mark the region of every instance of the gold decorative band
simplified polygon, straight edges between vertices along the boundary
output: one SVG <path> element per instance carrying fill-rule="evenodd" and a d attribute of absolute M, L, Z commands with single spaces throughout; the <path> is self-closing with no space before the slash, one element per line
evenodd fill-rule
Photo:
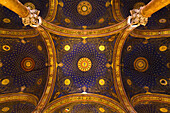
<path fill-rule="evenodd" d="M 166 103 L 170 104 L 170 95 L 160 94 L 155 93 L 149 94 L 141 93 L 143 94 L 139 94 L 132 97 L 131 100 L 132 105 L 135 106 L 143 102 L 147 102 L 145 101 L 149 102 L 153 102 Z"/>
<path fill-rule="evenodd" d="M 170 35 L 170 30 L 168 29 L 153 30 L 142 30 L 136 29 L 132 31 L 130 35 L 134 37 L 141 38 L 147 38 L 145 39 L 150 38 L 154 38 L 169 37 Z"/>
<path fill-rule="evenodd" d="M 72 29 L 59 26 L 52 24 L 44 20 L 42 22 L 42 27 L 48 30 L 48 31 L 53 33 L 57 35 L 72 37 L 99 37 L 108 36 L 113 34 L 118 33 L 126 27 L 127 27 L 127 21 L 125 18 L 125 20 L 119 23 L 108 27 L 97 29 L 88 30 L 84 30 Z"/>
<path fill-rule="evenodd" d="M 11 37 L 9 38 L 13 37 L 11 38 L 17 38 L 21 37 L 28 38 L 37 36 L 40 34 L 34 29 L 24 30 L 20 30 L 8 29 L 4 29 L 0 28 L 0 37 Z"/>
<path fill-rule="evenodd" d="M 128 111 L 124 111 L 126 110 L 116 101 L 108 97 L 96 94 L 83 94 L 77 93 L 79 94 L 73 94 L 64 96 L 57 99 L 53 101 L 47 106 L 43 112 L 44 113 L 51 113 L 55 111 L 56 109 L 68 104 L 76 102 L 93 102 L 97 103 L 110 107 L 112 109 L 116 110 L 116 112 L 121 113 L 125 113 Z"/>
<path fill-rule="evenodd" d="M 37 105 L 39 100 L 38 97 L 37 97 L 34 95 L 26 93 L 7 93 L 9 94 L 4 94 L 0 95 L 0 103 L 10 102 L 17 101 L 23 101 L 31 103 L 35 105 L 36 106 Z"/>
<path fill-rule="evenodd" d="M 113 15 L 114 19 L 118 22 L 120 22 L 124 20 L 124 18 L 121 13 L 120 8 L 120 0 L 111 0 L 112 10 Z"/>
<path fill-rule="evenodd" d="M 129 101 L 129 99 L 128 99 L 125 91 L 124 88 L 121 78 L 121 68 L 120 64 L 122 51 L 124 44 L 126 40 L 126 39 L 130 33 L 134 28 L 131 28 L 130 26 L 128 27 L 120 34 L 115 43 L 113 54 L 113 75 L 116 91 L 121 102 L 128 111 L 132 113 L 136 113 L 136 112 Z"/>
<path fill-rule="evenodd" d="M 49 0 L 49 9 L 46 17 L 45 20 L 51 22 L 54 20 L 57 12 L 58 0 Z"/>
<path fill-rule="evenodd" d="M 50 99 L 52 95 L 55 84 L 56 78 L 56 52 L 54 44 L 50 34 L 47 32 L 41 27 L 37 27 L 36 30 L 38 30 L 43 39 L 47 49 L 48 57 L 48 78 L 46 84 L 46 88 L 45 86 L 44 92 L 38 104 L 33 112 L 34 113 L 38 113 L 42 111 L 47 103 Z"/>

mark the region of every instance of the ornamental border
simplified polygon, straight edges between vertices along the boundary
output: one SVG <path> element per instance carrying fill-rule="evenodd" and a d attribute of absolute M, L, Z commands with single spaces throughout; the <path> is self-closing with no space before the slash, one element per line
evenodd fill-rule
<path fill-rule="evenodd" d="M 32 94 L 20 92 L 19 93 L 15 93 L 1 94 L 0 97 L 0 103 L 10 102 L 17 101 L 22 101 L 31 103 L 35 105 L 36 106 L 37 105 L 39 100 L 38 97 Z"/>
<path fill-rule="evenodd" d="M 74 29 L 62 27 L 63 26 L 58 26 L 49 22 L 48 22 L 44 20 L 42 20 L 42 24 L 41 26 L 50 32 L 57 35 L 71 37 L 82 37 L 91 38 L 98 37 L 102 37 L 115 34 L 120 32 L 121 31 L 125 28 L 126 28 L 127 24 L 127 20 L 126 19 L 121 22 L 114 25 L 102 28 L 97 29 L 85 30 Z"/>
<path fill-rule="evenodd" d="M 149 94 L 141 93 L 143 94 L 138 94 L 132 97 L 131 100 L 132 105 L 135 106 L 139 104 L 147 101 L 148 103 L 149 101 L 152 102 L 167 103 L 170 104 L 170 95 L 161 94 L 153 93 Z"/>
<path fill-rule="evenodd" d="M 39 33 L 34 29 L 22 30 L 8 29 L 4 29 L 0 28 L 0 37 L 8 37 L 17 38 L 22 37 L 26 38 L 35 37 L 39 35 Z"/>
<path fill-rule="evenodd" d="M 120 22 L 124 20 L 125 19 L 122 15 L 121 11 L 120 10 L 120 0 L 111 0 L 112 9 L 112 13 L 114 18 L 117 22 Z"/>
<path fill-rule="evenodd" d="M 169 37 L 170 37 L 170 29 L 165 29 L 151 30 L 144 30 L 137 29 L 133 30 L 130 34 L 131 36 L 139 38 L 147 38 L 145 39 L 154 38 Z"/>
<path fill-rule="evenodd" d="M 132 106 L 128 98 L 124 89 L 123 83 L 122 82 L 121 73 L 121 69 L 120 65 L 122 50 L 125 42 L 127 38 L 130 33 L 134 28 L 132 28 L 129 26 L 120 34 L 115 43 L 113 54 L 113 73 L 114 83 L 116 91 L 116 92 L 118 95 L 118 97 L 120 101 L 129 112 L 133 113 L 137 113 Z"/>
<path fill-rule="evenodd" d="M 43 113 L 51 113 L 55 111 L 56 109 L 64 106 L 74 102 L 93 102 L 102 104 L 108 106 L 106 107 L 110 107 L 110 108 L 115 110 L 120 113 L 124 113 L 128 112 L 121 106 L 121 104 L 111 98 L 101 95 L 97 94 L 88 93 L 86 94 L 79 93 L 75 94 L 72 94 L 61 97 L 55 100 L 48 104 L 46 108 L 44 109 Z"/>
<path fill-rule="evenodd" d="M 53 39 L 52 39 L 50 34 L 47 32 L 41 27 L 37 27 L 36 30 L 38 30 L 40 34 L 41 35 L 44 42 L 46 46 L 48 55 L 48 76 L 45 89 L 44 90 L 43 94 L 38 104 L 35 109 L 32 113 L 41 113 L 41 112 L 44 108 L 48 102 L 49 102 L 52 95 L 55 84 L 56 78 L 56 53 L 54 44 Z"/>
<path fill-rule="evenodd" d="M 45 18 L 46 21 L 52 22 L 55 18 L 57 12 L 58 0 L 49 0 L 49 7 L 48 12 Z"/>

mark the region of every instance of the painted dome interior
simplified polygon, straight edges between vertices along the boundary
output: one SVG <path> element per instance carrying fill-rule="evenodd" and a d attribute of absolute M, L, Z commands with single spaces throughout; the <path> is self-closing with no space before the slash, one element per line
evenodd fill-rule
<path fill-rule="evenodd" d="M 19 0 L 23 5 L 40 11 L 39 15 L 42 19 L 42 25 L 36 28 L 23 25 L 22 20 L 17 14 L 4 6 L 0 4 L 0 113 L 166 113 L 170 112 L 170 27 L 169 17 L 170 5 L 164 7 L 149 17 L 146 26 L 140 26 L 134 29 L 128 30 L 127 19 L 130 14 L 130 10 L 139 8 L 148 4 L 151 0 Z"/>

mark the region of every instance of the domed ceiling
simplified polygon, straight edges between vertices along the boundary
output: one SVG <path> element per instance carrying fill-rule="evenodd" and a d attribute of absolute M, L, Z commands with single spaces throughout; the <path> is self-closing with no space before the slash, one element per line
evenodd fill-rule
<path fill-rule="evenodd" d="M 159 0 L 125 0 L 18 0 L 2 0 L 0 3 L 0 113 L 168 113 L 170 108 L 170 81 L 170 46 L 169 13 L 170 7 L 166 5 L 159 10 L 152 14 L 145 26 L 132 25 L 129 18 L 133 18 L 132 9 L 146 8 L 150 4 L 149 8 L 153 7 L 151 2 L 162 4 Z M 20 13 L 28 10 L 28 14 L 35 13 L 31 16 L 24 17 L 24 13 Z M 40 10 L 39 14 L 35 9 Z M 167 4 L 166 0 L 162 1 Z"/>

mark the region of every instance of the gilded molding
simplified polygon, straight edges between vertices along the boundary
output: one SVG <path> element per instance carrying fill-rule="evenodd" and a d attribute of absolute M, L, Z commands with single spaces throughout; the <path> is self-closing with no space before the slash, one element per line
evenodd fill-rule
<path fill-rule="evenodd" d="M 58 0 L 49 0 L 49 7 L 47 15 L 45 19 L 46 21 L 51 22 L 55 19 L 57 11 L 58 4 Z"/>
<path fill-rule="evenodd" d="M 118 33 L 122 30 L 127 26 L 127 22 L 125 21 L 127 21 L 125 18 L 125 20 L 119 23 L 108 27 L 97 29 L 88 30 L 84 30 L 72 29 L 59 26 L 55 25 L 44 20 L 43 19 L 42 24 L 41 26 L 50 32 L 54 34 L 63 36 L 72 37 L 89 37 L 87 38 L 92 37 L 102 37 L 112 35 Z"/>
<path fill-rule="evenodd" d="M 28 9 L 18 0 L 0 0 L 0 4 L 1 4 L 11 10 L 17 14 L 21 17 L 24 18 L 22 17 L 27 17 L 29 14 L 30 13 Z"/>
<path fill-rule="evenodd" d="M 48 78 L 46 83 L 46 87 L 45 88 L 42 96 L 38 104 L 33 112 L 34 113 L 41 113 L 41 112 L 44 108 L 47 103 L 49 102 L 52 95 L 55 84 L 56 78 L 56 52 L 53 40 L 51 37 L 52 36 L 41 27 L 37 27 L 36 30 L 38 30 L 40 34 L 41 35 L 44 42 L 46 46 L 48 55 Z"/>
<path fill-rule="evenodd" d="M 15 93 L 1 94 L 0 97 L 0 103 L 11 102 L 18 101 L 22 101 L 31 103 L 35 105 L 36 106 L 37 105 L 39 100 L 37 96 L 36 98 L 36 96 L 32 94 L 26 93 L 20 92 L 22 93 Z"/>
<path fill-rule="evenodd" d="M 114 18 L 117 22 L 120 22 L 124 20 L 125 19 L 122 15 L 120 9 L 120 0 L 111 0 L 112 9 L 112 13 Z"/>
<path fill-rule="evenodd" d="M 141 103 L 146 102 L 153 102 L 166 103 L 170 104 L 170 95 L 161 94 L 153 93 L 149 94 L 141 93 L 143 94 L 139 94 L 132 97 L 131 100 L 132 105 L 135 106 Z"/>
<path fill-rule="evenodd" d="M 152 30 L 142 30 L 137 29 L 133 30 L 130 34 L 131 36 L 139 38 L 146 38 L 146 39 L 150 38 L 154 38 L 169 37 L 170 35 L 170 29 L 166 29 Z"/>
<path fill-rule="evenodd" d="M 161 9 L 169 4 L 170 4 L 170 0 L 151 0 L 148 4 L 142 7 L 141 12 L 141 13 L 143 17 L 148 17 L 146 18 L 151 17 L 151 15 Z"/>
<path fill-rule="evenodd" d="M 125 91 L 124 88 L 121 78 L 121 69 L 120 65 L 121 59 L 121 55 L 124 43 L 125 43 L 127 37 L 134 28 L 133 28 L 129 26 L 121 33 L 116 41 L 114 48 L 113 57 L 113 73 L 114 83 L 118 97 L 120 101 L 128 111 L 132 113 L 136 113 L 136 112 L 129 101 Z"/>
<path fill-rule="evenodd" d="M 120 113 L 126 113 L 127 111 L 116 101 L 108 97 L 101 95 L 89 93 L 85 94 L 78 93 L 76 94 L 72 94 L 61 97 L 55 100 L 48 104 L 48 106 L 44 109 L 43 113 L 51 113 L 55 111 L 56 109 L 68 104 L 76 102 L 93 102 L 102 104 L 111 108 L 112 109 L 113 109 Z"/>
<path fill-rule="evenodd" d="M 39 35 L 39 34 L 35 29 L 21 30 L 10 29 L 6 29 L 0 28 L 0 37 L 8 37 L 12 38 L 10 37 L 15 38 L 23 37 L 26 38 L 35 37 Z"/>

